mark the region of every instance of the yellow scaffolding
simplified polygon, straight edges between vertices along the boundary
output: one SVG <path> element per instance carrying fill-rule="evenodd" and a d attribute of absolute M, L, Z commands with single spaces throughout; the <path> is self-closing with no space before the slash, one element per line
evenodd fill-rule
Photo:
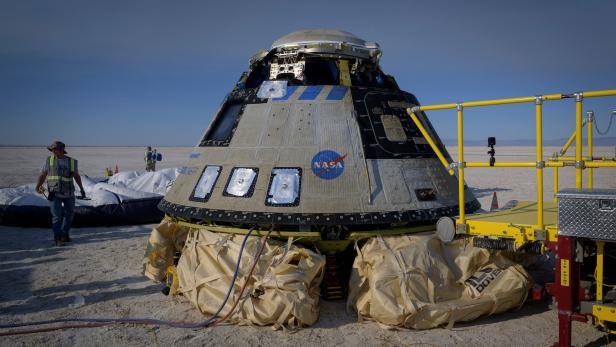
<path fill-rule="evenodd" d="M 481 236 L 506 237 L 514 239 L 516 247 L 521 247 L 526 241 L 543 240 L 555 240 L 557 231 L 555 225 L 555 215 L 550 214 L 549 227 L 546 227 L 544 202 L 543 171 L 545 167 L 554 167 L 555 192 L 558 188 L 558 168 L 568 166 L 576 167 L 576 189 L 582 189 L 582 169 L 589 168 L 588 187 L 592 189 L 592 168 L 616 167 L 616 160 L 612 158 L 599 158 L 593 157 L 592 148 L 592 115 L 583 120 L 583 99 L 597 97 L 616 96 L 616 89 L 608 90 L 591 91 L 566 94 L 555 94 L 477 101 L 419 106 L 406 109 L 409 115 L 449 173 L 453 176 L 455 168 L 458 173 L 459 214 L 456 220 L 456 227 L 457 233 Z M 464 131 L 463 122 L 464 109 L 468 107 L 476 107 L 535 102 L 536 142 L 536 162 L 501 162 L 491 165 L 485 162 L 465 162 L 463 136 Z M 488 221 L 475 216 L 467 217 L 465 213 L 464 172 L 467 167 L 483 168 L 488 167 L 523 167 L 536 168 L 537 200 L 533 206 L 524 205 L 520 211 L 530 212 L 529 208 L 537 212 L 533 223 L 501 223 L 495 228 L 495 221 Z M 543 158 L 542 120 L 543 116 L 542 107 L 544 101 L 554 101 L 564 99 L 575 99 L 575 130 L 558 155 L 545 162 Z M 458 162 L 448 163 L 443 154 L 439 149 L 415 113 L 422 111 L 443 110 L 446 109 L 456 109 L 457 113 L 458 153 Z M 588 125 L 588 144 L 589 148 L 587 157 L 582 155 L 582 129 L 584 125 Z M 575 140 L 575 157 L 565 157 L 564 155 Z M 551 204 L 550 209 L 556 208 Z"/>

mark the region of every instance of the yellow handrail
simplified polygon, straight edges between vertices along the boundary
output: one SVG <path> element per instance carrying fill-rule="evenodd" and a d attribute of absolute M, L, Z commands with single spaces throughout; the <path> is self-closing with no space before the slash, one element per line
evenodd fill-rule
<path fill-rule="evenodd" d="M 584 165 L 585 167 L 589 168 L 593 168 L 612 167 L 616 167 L 616 162 L 600 162 L 595 161 L 591 162 L 585 162 Z"/>
<path fill-rule="evenodd" d="M 571 135 L 567 141 L 561 149 L 559 153 L 561 156 L 565 154 L 575 139 L 576 132 L 574 131 Z"/>
<path fill-rule="evenodd" d="M 582 116 L 583 104 L 583 98 L 611 96 L 616 96 L 616 89 L 563 94 L 551 94 L 545 95 L 454 103 L 418 106 L 406 110 L 409 115 L 449 173 L 453 173 L 452 166 L 458 170 L 459 212 L 457 224 L 466 226 L 464 202 L 464 167 L 474 168 L 495 167 L 535 167 L 537 171 L 537 221 L 536 228 L 540 230 L 544 229 L 543 192 L 543 167 L 554 167 L 554 182 L 555 192 L 558 188 L 558 168 L 566 166 L 575 166 L 576 172 L 576 189 L 582 189 L 582 172 L 583 168 L 589 168 L 588 186 L 592 188 L 593 180 L 591 168 L 610 167 L 616 167 L 616 161 L 602 161 L 611 159 L 602 157 L 600 162 L 592 156 L 592 117 L 589 116 L 585 123 Z M 486 162 L 464 162 L 463 123 L 463 111 L 465 107 L 475 107 L 522 103 L 535 102 L 536 134 L 536 162 L 501 162 L 491 165 Z M 543 101 L 561 100 L 568 98 L 575 98 L 575 112 L 576 127 L 574 132 L 560 151 L 561 157 L 575 140 L 575 157 L 563 157 L 551 158 L 544 162 L 543 157 L 542 118 L 542 107 Z M 434 141 L 416 115 L 420 111 L 457 109 L 458 163 L 448 163 Z M 588 124 L 588 156 L 582 156 L 582 127 Z"/>
<path fill-rule="evenodd" d="M 612 161 L 616 160 L 616 158 L 614 158 L 603 156 L 582 156 L 582 159 L 586 161 Z M 547 159 L 550 161 L 574 161 L 576 157 L 566 156 L 557 156 L 559 157 L 553 157 Z"/>
<path fill-rule="evenodd" d="M 493 163 L 495 164 L 491 166 L 490 163 L 486 162 L 468 162 L 464 165 L 467 167 L 481 168 L 485 167 L 496 167 L 494 168 L 503 167 L 510 168 L 531 167 L 536 167 L 536 163 L 534 162 L 499 162 Z"/>
<path fill-rule="evenodd" d="M 413 121 L 420 131 L 431 147 L 436 154 L 441 163 L 447 168 L 450 175 L 454 175 L 454 170 L 449 167 L 449 164 L 442 153 L 436 145 L 434 141 L 429 134 L 423 125 L 412 111 L 410 108 L 407 111 Z"/>
<path fill-rule="evenodd" d="M 535 102 L 537 96 L 529 96 L 527 97 L 508 98 L 489 100 L 473 101 L 467 102 L 443 104 L 429 105 L 419 106 L 416 110 L 424 111 L 448 109 L 452 109 L 457 108 L 459 104 L 463 107 L 475 107 L 499 105 L 520 103 Z M 542 101 L 555 100 L 559 100 L 565 98 L 570 98 L 572 95 L 560 94 L 552 94 L 546 95 L 539 96 Z M 616 96 L 616 90 L 615 93 Z"/>
<path fill-rule="evenodd" d="M 584 97 L 588 98 L 593 97 L 616 96 L 616 89 L 611 89 L 613 90 L 606 90 L 590 91 L 584 92 Z"/>

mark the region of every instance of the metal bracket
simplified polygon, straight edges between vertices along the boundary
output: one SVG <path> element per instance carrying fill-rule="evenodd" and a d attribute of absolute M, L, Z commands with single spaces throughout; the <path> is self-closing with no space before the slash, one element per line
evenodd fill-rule
<path fill-rule="evenodd" d="M 593 122 L 594 118 L 594 112 L 592 111 L 587 111 L 586 116 L 587 114 L 587 118 L 586 121 L 589 122 Z"/>
<path fill-rule="evenodd" d="M 456 224 L 456 234 L 467 234 L 467 224 Z"/>
<path fill-rule="evenodd" d="M 583 99 L 583 93 L 581 92 L 577 93 L 574 94 L 575 98 L 576 103 L 577 102 L 581 102 Z"/>
<path fill-rule="evenodd" d="M 418 110 L 419 112 L 420 107 L 418 106 L 412 106 L 414 107 L 410 108 L 411 113 L 415 113 L 415 115 Z"/>
<path fill-rule="evenodd" d="M 463 107 L 462 102 L 461 104 L 460 102 L 456 104 L 456 108 L 458 111 L 462 111 L 463 109 Z"/>
<path fill-rule="evenodd" d="M 453 162 L 448 165 L 448 169 L 453 169 L 455 170 L 459 168 L 465 168 L 466 166 L 466 162 Z"/>
<path fill-rule="evenodd" d="M 542 229 L 535 229 L 534 232 L 534 240 L 540 241 L 544 241 L 547 240 L 547 231 Z"/>
<path fill-rule="evenodd" d="M 575 161 L 575 168 L 578 169 L 584 169 L 585 167 L 584 161 L 582 160 L 578 161 Z"/>
<path fill-rule="evenodd" d="M 543 102 L 542 97 L 540 94 L 539 96 L 535 96 L 535 104 L 537 105 L 541 105 Z"/>
<path fill-rule="evenodd" d="M 541 169 L 545 168 L 545 161 L 537 161 L 536 164 L 536 168 Z"/>

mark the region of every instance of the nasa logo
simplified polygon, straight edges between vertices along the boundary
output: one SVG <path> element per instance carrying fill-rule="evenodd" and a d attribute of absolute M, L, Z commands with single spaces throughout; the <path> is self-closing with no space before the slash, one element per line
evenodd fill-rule
<path fill-rule="evenodd" d="M 312 170 L 315 175 L 320 178 L 328 180 L 337 178 L 339 176 L 343 173 L 345 164 L 344 165 L 344 160 L 348 154 L 342 155 L 332 150 L 324 150 L 319 152 L 312 158 L 311 165 Z"/>

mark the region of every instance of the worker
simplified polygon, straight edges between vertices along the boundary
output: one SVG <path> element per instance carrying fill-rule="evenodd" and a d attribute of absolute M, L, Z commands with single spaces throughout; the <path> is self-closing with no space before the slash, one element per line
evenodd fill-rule
<path fill-rule="evenodd" d="M 146 172 L 155 171 L 155 160 L 156 160 L 155 156 L 155 152 L 153 152 L 151 146 L 147 146 L 147 149 L 144 155 L 144 160 L 146 164 Z"/>
<path fill-rule="evenodd" d="M 47 179 L 48 194 L 47 198 L 49 201 L 52 218 L 52 228 L 54 235 L 54 241 L 56 246 L 61 246 L 66 242 L 71 242 L 69 231 L 73 220 L 75 200 L 75 189 L 73 181 L 77 182 L 81 192 L 81 198 L 85 200 L 85 193 L 79 173 L 77 160 L 66 156 L 65 144 L 59 141 L 54 141 L 47 149 L 53 153 L 47 158 L 38 178 L 36 186 L 36 191 L 40 193 L 44 193 L 43 182 Z"/>
<path fill-rule="evenodd" d="M 157 149 L 154 149 L 152 153 L 152 162 L 151 171 L 156 171 L 156 164 L 158 157 Z"/>

